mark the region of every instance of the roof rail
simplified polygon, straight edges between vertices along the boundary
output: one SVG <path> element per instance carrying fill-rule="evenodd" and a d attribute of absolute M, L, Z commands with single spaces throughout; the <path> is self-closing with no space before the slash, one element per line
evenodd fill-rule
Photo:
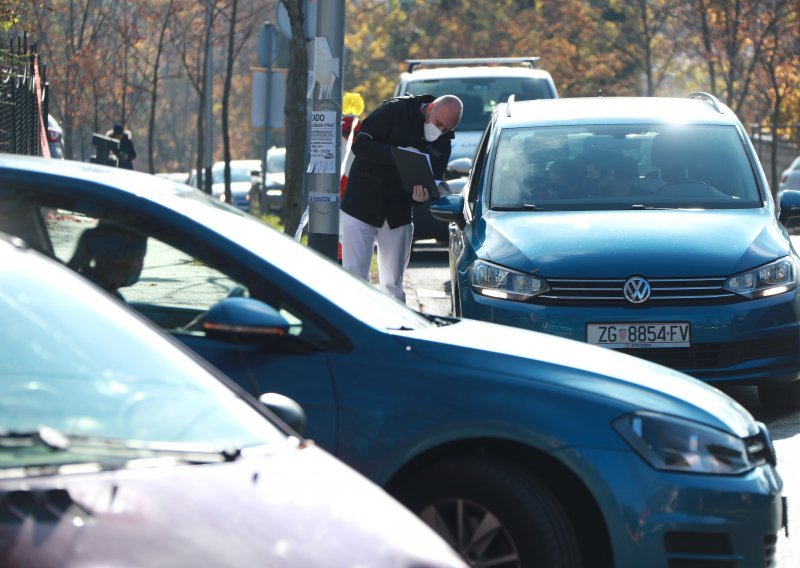
<path fill-rule="evenodd" d="M 691 99 L 700 99 L 706 101 L 717 113 L 723 114 L 722 106 L 719 100 L 714 96 L 706 92 L 693 92 L 686 96 Z"/>
<path fill-rule="evenodd" d="M 408 72 L 413 72 L 414 68 L 418 66 L 446 66 L 469 65 L 500 64 L 524 64 L 532 68 L 536 68 L 540 57 L 536 56 L 528 57 L 509 57 L 487 58 L 467 58 L 445 59 L 410 59 L 405 61 L 408 66 Z"/>
<path fill-rule="evenodd" d="M 512 111 L 512 105 L 515 101 L 515 94 L 510 94 L 507 100 L 506 111 L 506 117 L 511 117 Z"/>

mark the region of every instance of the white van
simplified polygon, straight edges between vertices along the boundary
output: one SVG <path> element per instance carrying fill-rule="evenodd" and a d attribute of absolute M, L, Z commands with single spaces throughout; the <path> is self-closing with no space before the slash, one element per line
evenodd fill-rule
<path fill-rule="evenodd" d="M 473 158 L 479 140 L 487 124 L 492 110 L 497 103 L 506 102 L 509 95 L 514 94 L 516 101 L 559 97 L 551 75 L 546 71 L 537 68 L 538 57 L 510 57 L 506 58 L 430 59 L 406 60 L 409 69 L 401 74 L 393 96 L 431 94 L 437 97 L 446 94 L 458 95 L 464 105 L 464 112 L 452 145 L 451 160 L 464 157 Z"/>

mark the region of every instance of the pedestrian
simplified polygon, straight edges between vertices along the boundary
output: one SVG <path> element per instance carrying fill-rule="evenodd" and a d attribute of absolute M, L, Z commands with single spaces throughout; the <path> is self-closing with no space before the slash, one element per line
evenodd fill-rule
<path fill-rule="evenodd" d="M 368 281 L 374 246 L 377 242 L 380 289 L 402 302 L 406 302 L 402 279 L 410 258 L 413 235 L 412 206 L 416 203 L 426 203 L 437 188 L 415 186 L 412 192 L 404 190 L 390 148 L 395 147 L 411 147 L 428 155 L 435 180 L 443 180 L 451 152 L 453 133 L 461 118 L 463 107 L 461 100 L 452 94 L 436 98 L 429 94 L 419 96 L 409 95 L 386 100 L 364 119 L 352 147 L 354 157 L 342 201 L 342 267 L 351 273 Z"/>
<path fill-rule="evenodd" d="M 114 138 L 120 141 L 118 150 L 112 150 L 118 161 L 118 167 L 126 169 L 133 169 L 132 161 L 136 158 L 136 152 L 131 138 L 131 134 L 129 130 L 125 130 L 121 124 L 115 124 L 112 130 L 107 132 L 107 136 Z"/>

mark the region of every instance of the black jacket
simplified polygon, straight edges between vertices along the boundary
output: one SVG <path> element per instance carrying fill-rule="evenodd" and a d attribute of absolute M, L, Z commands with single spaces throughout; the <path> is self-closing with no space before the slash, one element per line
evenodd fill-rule
<path fill-rule="evenodd" d="M 410 193 L 403 190 L 390 148 L 395 147 L 413 147 L 429 155 L 435 180 L 443 179 L 451 151 L 451 141 L 454 137 L 453 133 L 444 134 L 431 144 L 425 140 L 423 132 L 424 119 L 420 108 L 435 99 L 432 95 L 412 96 L 386 100 L 364 120 L 352 148 L 354 156 L 341 206 L 342 211 L 372 226 L 381 227 L 386 220 L 392 229 L 411 222 L 413 200 Z"/>

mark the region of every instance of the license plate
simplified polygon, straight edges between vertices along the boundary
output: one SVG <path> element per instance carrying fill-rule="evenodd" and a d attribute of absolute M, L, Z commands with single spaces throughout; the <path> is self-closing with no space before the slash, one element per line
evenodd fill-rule
<path fill-rule="evenodd" d="M 690 347 L 691 331 L 689 322 L 615 322 L 613 323 L 601 323 L 587 324 L 587 343 L 614 348 L 655 348 Z"/>

